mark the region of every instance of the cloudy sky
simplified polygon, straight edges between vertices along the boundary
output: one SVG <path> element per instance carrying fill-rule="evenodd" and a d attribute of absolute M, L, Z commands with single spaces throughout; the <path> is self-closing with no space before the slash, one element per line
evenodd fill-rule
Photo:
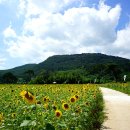
<path fill-rule="evenodd" d="M 130 0 L 0 0 L 0 69 L 6 69 L 11 68 L 25 64 L 30 63 L 37 63 L 41 62 L 50 56 L 59 54 L 92 53 L 104 53 L 106 54 L 124 57 L 130 59 Z"/>

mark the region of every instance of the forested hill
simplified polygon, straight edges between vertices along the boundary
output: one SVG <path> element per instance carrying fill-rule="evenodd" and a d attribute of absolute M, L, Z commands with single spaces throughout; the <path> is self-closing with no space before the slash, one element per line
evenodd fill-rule
<path fill-rule="evenodd" d="M 34 68 L 37 64 L 28 64 L 20 66 L 10 69 L 4 70 L 0 70 L 0 76 L 4 74 L 5 73 L 10 72 L 18 76 L 18 77 L 22 75 L 24 75 L 25 72 L 29 70 L 33 70 Z"/>
<path fill-rule="evenodd" d="M 82 68 L 89 69 L 93 66 L 100 64 L 106 64 L 113 63 L 118 65 L 127 71 L 128 70 L 130 70 L 130 60 L 128 59 L 123 58 L 119 57 L 111 56 L 99 53 L 86 53 L 82 54 L 66 55 L 57 55 L 50 57 L 46 60 L 45 61 L 40 63 L 36 66 L 34 67 L 37 72 L 40 69 L 50 70 L 53 71 L 66 70 L 70 70 Z"/>
<path fill-rule="evenodd" d="M 130 75 L 130 60 L 128 59 L 123 58 L 119 57 L 111 56 L 99 53 L 86 53 L 82 54 L 64 55 L 55 55 L 50 57 L 44 61 L 38 64 L 29 64 L 17 67 L 12 69 L 6 70 L 0 70 L 0 79 L 2 78 L 4 74 L 10 72 L 18 78 L 23 78 L 27 77 L 27 73 L 31 77 L 32 74 L 34 78 L 36 77 L 44 71 L 48 72 L 43 74 L 50 77 L 50 71 L 51 73 L 51 74 L 58 73 L 58 76 L 61 72 L 68 73 L 74 71 L 73 74 L 76 71 L 82 75 L 82 73 L 85 77 L 85 75 L 90 76 L 95 76 L 99 77 L 105 75 L 109 79 L 113 73 L 116 80 L 116 76 L 119 75 L 119 71 L 121 75 L 125 74 Z M 51 77 L 51 81 L 55 76 L 53 74 L 53 77 Z M 49 76 L 48 74 L 49 71 Z"/>

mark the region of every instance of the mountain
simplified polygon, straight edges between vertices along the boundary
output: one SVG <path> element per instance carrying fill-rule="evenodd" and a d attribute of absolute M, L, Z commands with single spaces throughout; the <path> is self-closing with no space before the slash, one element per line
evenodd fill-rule
<path fill-rule="evenodd" d="M 36 66 L 33 68 L 37 71 L 42 69 L 54 71 L 65 70 L 63 71 L 67 70 L 71 70 L 80 68 L 84 68 L 88 69 L 95 65 L 100 64 L 105 64 L 112 63 L 117 64 L 122 68 L 126 70 L 126 71 L 130 69 L 129 64 L 130 66 L 130 59 L 127 59 L 119 57 L 111 56 L 99 53 L 84 53 L 82 54 L 65 55 L 57 55 L 50 57 L 46 60 L 45 61 L 40 63 Z"/>
<path fill-rule="evenodd" d="M 25 65 L 20 66 L 10 69 L 4 70 L 0 70 L 0 76 L 8 72 L 10 72 L 17 76 L 18 77 L 19 77 L 23 76 L 26 71 L 29 70 L 33 70 L 33 68 L 38 64 L 27 64 Z"/>
<path fill-rule="evenodd" d="M 130 72 L 130 59 L 123 58 L 114 56 L 111 56 L 99 53 L 82 53 L 84 54 L 80 54 L 64 55 L 55 55 L 50 57 L 44 61 L 38 64 L 28 64 L 21 66 L 6 70 L 0 70 L 0 75 L 3 75 L 4 73 L 11 72 L 18 77 L 24 76 L 25 72 L 25 71 L 29 70 L 33 70 L 36 75 L 42 71 L 40 70 L 57 71 L 63 71 L 79 69 L 84 69 L 89 70 L 93 67 L 100 64 L 112 64 L 110 63 L 116 64 L 125 72 Z"/>

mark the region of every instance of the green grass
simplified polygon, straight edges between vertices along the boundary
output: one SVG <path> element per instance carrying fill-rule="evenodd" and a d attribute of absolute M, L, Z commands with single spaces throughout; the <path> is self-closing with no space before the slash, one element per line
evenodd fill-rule
<path fill-rule="evenodd" d="M 129 82 L 127 83 L 110 83 L 101 85 L 101 86 L 113 89 L 114 90 L 116 90 L 124 93 L 130 95 L 130 83 Z"/>

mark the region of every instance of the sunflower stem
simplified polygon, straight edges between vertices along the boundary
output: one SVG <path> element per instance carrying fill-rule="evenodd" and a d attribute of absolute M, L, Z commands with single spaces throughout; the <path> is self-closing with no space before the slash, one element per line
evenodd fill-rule
<path fill-rule="evenodd" d="M 35 102 L 36 112 L 35 110 L 36 114 L 36 128 L 38 125 L 38 120 L 37 109 L 37 104 Z"/>

